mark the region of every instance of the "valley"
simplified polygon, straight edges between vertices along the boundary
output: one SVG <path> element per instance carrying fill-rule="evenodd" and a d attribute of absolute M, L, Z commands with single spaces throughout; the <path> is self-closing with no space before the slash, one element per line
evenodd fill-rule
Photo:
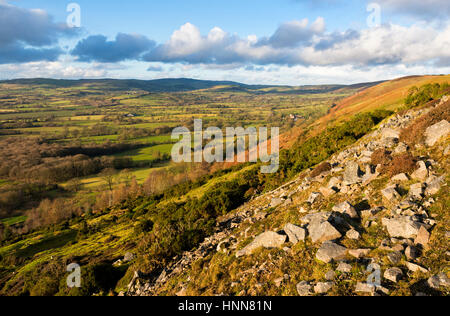
<path fill-rule="evenodd" d="M 289 87 L 249 86 L 226 82 L 202 82 L 177 79 L 151 82 L 129 81 L 91 81 L 19 80 L 0 83 L 0 148 L 3 154 L 0 163 L 0 294 L 9 295 L 298 295 L 300 281 L 324 287 L 321 273 L 334 266 L 316 264 L 313 258 L 318 246 L 315 240 L 293 245 L 283 242 L 283 247 L 257 247 L 256 258 L 244 250 L 256 236 L 268 231 L 281 232 L 289 224 L 304 230 L 310 228 L 299 220 L 305 215 L 328 211 L 346 199 L 358 212 L 365 211 L 365 195 L 358 185 L 351 187 L 339 184 L 339 190 L 329 200 L 330 188 L 315 187 L 346 169 L 354 147 L 384 128 L 393 128 L 406 135 L 399 137 L 408 144 L 414 160 L 425 156 L 440 162 L 433 167 L 437 176 L 445 175 L 448 167 L 442 152 L 447 140 L 429 151 L 414 148 L 427 128 L 441 120 L 449 120 L 447 103 L 441 100 L 449 91 L 450 76 L 425 76 L 349 86 L 319 86 Z M 260 174 L 261 163 L 173 163 L 169 156 L 175 141 L 170 137 L 174 127 L 184 126 L 193 131 L 193 119 L 202 119 L 205 127 L 280 127 L 280 168 L 276 174 Z M 377 248 L 383 235 L 381 221 L 376 228 L 362 226 L 365 222 L 352 221 L 350 225 L 364 237 L 360 244 L 343 239 L 345 247 Z M 82 267 L 84 281 L 81 288 L 68 289 L 65 285 L 66 266 L 75 262 Z M 388 206 L 377 194 L 387 180 L 374 178 L 370 204 Z M 438 219 L 446 220 L 445 188 L 437 192 Z M 342 278 L 332 293 L 350 295 L 357 294 Z M 416 133 L 401 132 L 416 120 L 420 122 Z M 255 266 L 264 261 L 262 275 L 254 278 Z M 429 119 L 421 110 L 438 105 Z M 412 289 L 403 284 L 401 289 L 393 288 L 396 295 Z M 363 274 L 354 274 L 349 279 L 361 283 Z M 376 167 L 375 158 L 369 155 L 364 162 Z M 437 260 L 431 271 L 440 272 L 443 266 Z M 394 125 L 397 116 L 404 117 L 407 123 Z M 285 281 L 288 285 L 279 292 L 277 284 Z M 326 197 L 316 200 L 311 197 L 317 192 Z M 371 154 L 385 144 L 375 143 Z M 241 260 L 235 251 L 247 253 Z M 363 155 L 359 146 L 355 155 Z M 414 171 L 399 169 L 398 173 Z M 355 262 L 354 269 L 362 269 Z M 267 268 L 275 265 L 280 270 Z"/>

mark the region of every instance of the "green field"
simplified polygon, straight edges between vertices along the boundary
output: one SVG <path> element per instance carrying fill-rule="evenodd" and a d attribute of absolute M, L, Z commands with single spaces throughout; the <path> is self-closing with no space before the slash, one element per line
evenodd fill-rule
<path fill-rule="evenodd" d="M 19 80 L 0 83 L 0 146 L 9 153 L 17 151 L 0 163 L 4 173 L 0 176 L 4 207 L 0 195 L 0 218 L 5 218 L 8 224 L 20 223 L 24 219 L 9 218 L 7 214 L 26 215 L 28 210 L 44 199 L 65 198 L 69 197 L 84 201 L 95 198 L 104 189 L 107 182 L 115 188 L 122 183 L 121 172 L 125 168 L 129 177 L 134 177 L 142 184 L 153 171 L 170 170 L 171 178 L 181 171 L 170 160 L 171 149 L 175 141 L 171 139 L 172 128 L 183 126 L 193 130 L 193 119 L 202 119 L 204 129 L 210 126 L 226 127 L 277 126 L 284 132 L 295 126 L 301 126 L 327 113 L 333 103 L 355 92 L 357 88 L 340 86 L 288 87 L 250 86 L 224 82 L 216 83 L 182 80 L 163 82 L 115 81 L 105 80 L 93 81 Z M 32 172 L 62 166 L 68 157 L 72 159 L 90 159 L 90 169 L 70 175 L 61 171 L 49 181 L 44 171 L 40 177 Z M 31 182 L 34 187 L 23 203 L 15 203 L 15 194 L 21 194 L 18 187 L 27 189 Z M 114 182 L 101 175 L 103 169 L 114 169 Z M 42 147 L 31 154 L 21 145 L 24 140 L 31 146 Z M 102 148 L 93 154 L 84 149 L 93 147 Z M 75 148 L 70 156 L 63 154 L 65 148 Z M 48 190 L 41 182 L 58 186 Z M 46 152 L 50 147 L 58 149 L 50 154 Z M 88 153 L 89 157 L 77 155 L 77 151 L 83 154 Z"/>

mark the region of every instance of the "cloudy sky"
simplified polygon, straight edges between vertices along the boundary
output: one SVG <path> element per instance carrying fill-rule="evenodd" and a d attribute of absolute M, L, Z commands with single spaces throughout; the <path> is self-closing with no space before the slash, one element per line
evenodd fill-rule
<path fill-rule="evenodd" d="M 388 79 L 406 75 L 450 73 L 450 0 L 248 0 L 135 0 L 121 1 L 111 0 L 79 1 L 51 0 L 0 0 L 0 79 L 35 77 L 68 78 L 126 78 L 149 79 L 173 77 L 219 80 L 232 80 L 247 83 L 301 85 L 305 84 L 350 83 Z"/>

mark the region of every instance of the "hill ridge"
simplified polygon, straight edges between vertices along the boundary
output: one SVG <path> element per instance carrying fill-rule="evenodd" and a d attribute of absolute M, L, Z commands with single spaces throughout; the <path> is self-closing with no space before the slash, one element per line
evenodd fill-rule
<path fill-rule="evenodd" d="M 380 83 L 380 81 L 354 84 L 349 85 L 335 84 L 311 85 L 289 86 L 291 85 L 274 85 L 246 84 L 233 81 L 207 80 L 203 80 L 187 78 L 167 78 L 146 80 L 132 79 L 113 79 L 109 78 L 95 79 L 61 79 L 39 78 L 22 78 L 0 81 L 0 84 L 24 84 L 47 85 L 58 87 L 66 87 L 97 83 L 108 84 L 118 89 L 125 90 L 140 89 L 149 92 L 172 92 L 193 91 L 207 89 L 222 86 L 227 86 L 229 90 L 234 87 L 238 89 L 258 90 L 272 88 L 294 88 L 297 90 L 305 90 L 310 91 L 315 88 L 320 88 L 320 92 L 333 91 L 344 88 L 366 88 Z"/>

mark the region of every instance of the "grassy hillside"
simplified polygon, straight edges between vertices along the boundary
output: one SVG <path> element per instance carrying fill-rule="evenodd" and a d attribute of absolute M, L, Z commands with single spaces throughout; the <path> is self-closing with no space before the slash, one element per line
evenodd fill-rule
<path fill-rule="evenodd" d="M 358 84 L 345 87 L 344 91 L 350 88 L 357 89 L 355 93 L 332 104 L 327 114 L 318 119 L 314 124 L 302 125 L 294 127 L 288 133 L 283 133 L 280 137 L 280 143 L 283 148 L 290 148 L 300 139 L 306 140 L 309 137 L 314 135 L 323 130 L 328 126 L 344 121 L 359 113 L 370 112 L 376 110 L 397 110 L 404 106 L 405 99 L 408 95 L 411 88 L 418 87 L 431 83 L 445 83 L 450 82 L 450 75 L 440 75 L 438 76 L 414 76 L 401 78 L 393 80 L 366 84 Z M 342 89 L 336 91 L 342 91 Z"/>
<path fill-rule="evenodd" d="M 314 169 L 301 172 L 295 180 L 282 187 L 249 202 L 219 220 L 220 226 L 216 233 L 200 245 L 203 252 L 193 251 L 185 254 L 181 259 L 165 269 L 164 282 L 157 283 L 151 278 L 142 277 L 139 282 L 146 282 L 143 287 L 132 286 L 129 295 L 136 295 L 136 288 L 148 295 L 164 295 L 195 296 L 199 295 L 262 296 L 323 296 L 389 295 L 398 296 L 433 295 L 446 297 L 449 293 L 448 239 L 449 217 L 449 159 L 450 139 L 448 135 L 431 147 L 423 145 L 424 129 L 413 139 L 409 150 L 402 154 L 388 154 L 381 163 L 376 152 L 385 152 L 385 146 L 393 150 L 398 145 L 384 143 L 379 128 L 360 140 Z M 403 118 L 400 124 L 395 115 L 382 123 L 383 127 L 396 128 L 402 136 L 424 125 L 428 127 L 444 119 L 450 120 L 450 102 L 446 101 L 435 108 L 427 107 L 428 113 L 416 108 L 398 115 Z M 347 171 L 347 165 L 355 162 L 363 168 L 380 163 L 386 164 L 389 168 L 373 174 L 370 179 L 358 184 L 346 185 L 341 182 Z M 421 223 L 427 229 L 425 240 L 415 239 L 417 231 L 409 236 L 404 231 L 398 232 L 386 227 L 386 220 L 414 218 L 415 224 Z M 238 257 L 238 251 L 243 251 L 262 234 L 271 232 L 285 239 L 277 246 L 260 246 Z M 432 179 L 439 177 L 440 184 L 431 188 L 430 179 L 418 179 L 413 172 L 417 169 L 415 162 L 422 159 L 430 162 L 429 173 Z M 345 249 L 346 254 L 329 261 L 319 255 L 327 240 Z M 376 263 L 380 270 L 380 286 L 366 286 L 370 279 L 369 263 Z M 330 228 L 314 228 L 313 217 L 328 216 L 327 212 L 333 212 L 332 219 L 325 221 Z M 395 198 L 387 197 L 383 189 L 393 186 L 394 181 L 398 192 Z M 339 210 L 343 203 L 352 207 L 356 215 L 344 214 Z M 425 186 L 425 181 L 428 189 L 413 198 L 415 188 Z M 405 180 L 393 180 L 391 176 L 404 172 Z M 364 157 L 358 154 L 369 152 L 369 160 L 363 161 Z M 293 225 L 304 233 L 295 236 Z M 326 236 L 323 241 L 316 237 L 319 233 Z M 391 275 L 392 271 L 399 274 L 394 279 Z M 430 283 L 439 278 L 445 281 Z M 331 190 L 328 185 L 332 183 L 335 187 Z M 413 163 L 408 166 L 408 158 Z M 393 173 L 387 172 L 391 167 Z"/>
<path fill-rule="evenodd" d="M 321 124 L 326 124 L 330 122 L 343 120 L 357 113 L 372 111 L 376 109 L 396 110 L 403 105 L 404 100 L 407 96 L 408 92 L 412 87 L 417 86 L 419 87 L 429 83 L 441 83 L 450 82 L 450 75 L 446 75 L 444 76 L 419 76 L 407 77 L 381 83 L 375 86 L 361 91 L 337 103 L 337 105 L 330 110 L 329 114 L 325 116 L 318 121 Z"/>
<path fill-rule="evenodd" d="M 102 86 L 106 89 L 113 91 L 117 91 L 140 90 L 148 92 L 179 92 L 201 90 L 211 89 L 218 92 L 257 91 L 260 93 L 275 93 L 273 92 L 292 94 L 298 94 L 325 93 L 343 89 L 350 89 L 352 90 L 371 86 L 377 83 L 364 83 L 356 85 L 328 85 L 306 86 L 293 87 L 287 86 L 254 85 L 250 85 L 229 81 L 217 81 L 199 80 L 183 78 L 146 80 L 126 80 L 104 79 L 63 80 L 37 78 L 35 79 L 19 79 L 0 81 L 0 84 L 23 85 L 36 85 L 49 88 L 77 88 L 85 86 Z"/>
<path fill-rule="evenodd" d="M 147 273 L 149 278 L 157 277 L 163 269 L 174 262 L 186 251 L 196 250 L 204 239 L 215 232 L 220 217 L 228 214 L 244 204 L 296 177 L 301 172 L 316 165 L 361 139 L 392 113 L 384 103 L 370 103 L 367 95 L 363 103 L 372 104 L 371 108 L 355 106 L 351 113 L 337 111 L 338 117 L 322 130 L 314 129 L 315 133 L 297 132 L 307 127 L 330 108 L 331 104 L 349 93 L 363 89 L 364 85 L 351 88 L 341 88 L 317 95 L 317 88 L 313 88 L 310 94 L 284 94 L 279 86 L 275 92 L 259 94 L 222 92 L 203 90 L 183 94 L 140 95 L 135 99 L 121 98 L 120 105 L 109 106 L 106 110 L 127 114 L 132 107 L 144 106 L 143 115 L 131 119 L 132 126 L 146 123 L 132 121 L 146 116 L 154 124 L 155 113 L 165 120 L 173 117 L 164 112 L 172 111 L 181 118 L 195 114 L 207 118 L 213 110 L 219 118 L 227 117 L 226 124 L 236 123 L 251 125 L 269 123 L 257 115 L 266 110 L 273 125 L 291 113 L 308 115 L 308 119 L 297 122 L 298 126 L 285 134 L 287 139 L 294 139 L 291 147 L 282 152 L 279 172 L 272 175 L 259 174 L 259 165 L 246 164 L 233 166 L 225 170 L 211 168 L 205 173 L 204 166 L 180 166 L 184 173 L 163 172 L 164 166 L 157 165 L 145 182 L 141 183 L 127 173 L 115 175 L 103 172 L 79 179 L 87 188 L 74 195 L 66 187 L 77 187 L 80 183 L 67 181 L 65 169 L 58 170 L 62 183 L 49 183 L 52 195 L 28 213 L 28 219 L 18 214 L 0 221 L 0 294 L 21 295 L 71 295 L 116 294 L 127 286 L 137 269 Z M 52 151 L 56 157 L 61 152 L 105 153 L 111 146 L 77 147 L 69 151 L 54 144 L 70 142 L 74 136 L 70 130 L 66 137 L 48 144 L 29 141 L 34 147 L 34 153 Z M 159 151 L 167 151 L 166 144 L 152 145 L 113 152 L 112 157 L 127 158 L 128 163 L 144 162 L 155 157 L 152 147 L 162 145 Z M 73 262 L 81 263 L 84 273 L 83 288 L 69 290 L 65 285 L 66 265 Z M 385 99 L 385 87 L 396 86 L 398 82 L 394 81 L 369 88 L 371 97 Z M 114 177 L 120 178 L 116 186 L 93 189 L 89 185 L 101 182 L 106 183 Z M 204 279 L 215 282 L 222 279 L 220 269 L 215 269 Z M 91 163 L 96 166 L 115 161 L 94 156 Z M 129 251 L 137 256 L 129 262 L 118 262 Z M 158 137 L 162 135 L 142 135 L 138 133 L 132 140 Z M 83 115 L 81 120 L 69 120 L 70 124 L 90 123 Z M 108 114 L 100 111 L 91 120 L 104 118 Z M 22 230 L 21 224 L 27 220 L 35 224 Z M 204 268 L 201 262 L 194 267 L 196 275 Z M 264 213 L 271 214 L 275 209 L 265 206 Z M 146 169 L 136 167 L 135 173 L 146 173 Z M 161 99 L 172 102 L 170 106 L 165 107 Z M 392 91 L 406 89 L 404 83 Z M 405 95 L 394 103 L 403 104 Z M 55 164 L 61 161 L 52 156 L 51 162 Z M 5 179 L 3 185 L 12 185 L 11 180 Z M 66 100 L 59 95 L 59 101 L 53 98 L 52 103 Z M 245 117 L 235 117 L 245 109 Z M 107 128 L 103 136 L 113 136 Z M 77 166 L 78 160 L 74 159 L 71 166 Z M 108 126 L 116 124 L 104 119 Z M 420 83 L 419 78 L 399 80 L 413 80 Z M 39 155 L 31 163 L 41 160 Z M 306 256 L 310 253 L 296 250 Z M 293 135 L 302 135 L 299 140 Z M 254 106 L 259 104 L 260 108 L 255 110 Z M 196 112 L 188 112 L 192 107 Z M 123 122 L 125 127 L 131 122 Z M 289 128 L 296 125 L 285 124 Z M 27 155 L 20 151 L 22 157 Z M 246 264 L 254 264 L 249 260 Z"/>

